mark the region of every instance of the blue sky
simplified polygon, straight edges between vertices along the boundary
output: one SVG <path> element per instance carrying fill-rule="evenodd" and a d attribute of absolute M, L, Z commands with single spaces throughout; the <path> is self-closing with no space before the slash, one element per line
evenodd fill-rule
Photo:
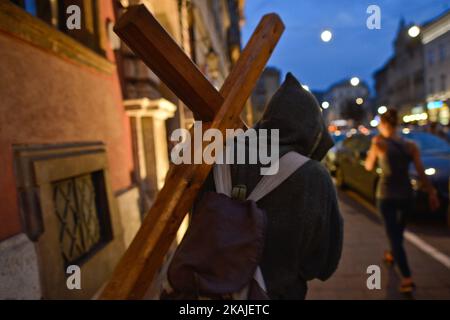
<path fill-rule="evenodd" d="M 336 81 L 356 75 L 373 86 L 372 73 L 383 65 L 393 52 L 392 44 L 401 18 L 405 19 L 407 23 L 415 23 L 420 24 L 433 18 L 450 8 L 450 0 L 377 0 L 373 1 L 353 0 L 246 0 L 245 9 L 246 22 L 242 30 L 243 44 L 245 44 L 264 13 L 275 12 L 279 14 L 286 25 L 286 29 L 271 58 L 268 65 L 281 69 L 283 75 L 289 71 L 293 72 L 302 83 L 306 84 L 313 90 L 323 90 Z M 369 30 L 366 26 L 367 15 L 366 10 L 370 4 L 377 4 L 381 9 L 381 30 Z M 333 31 L 333 38 L 328 44 L 321 41 L 320 34 L 325 28 Z"/>

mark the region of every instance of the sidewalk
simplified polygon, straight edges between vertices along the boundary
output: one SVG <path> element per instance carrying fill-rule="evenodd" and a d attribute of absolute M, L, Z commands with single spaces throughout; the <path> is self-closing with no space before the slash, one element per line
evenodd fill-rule
<path fill-rule="evenodd" d="M 382 263 L 381 258 L 385 249 L 388 248 L 387 241 L 382 223 L 376 215 L 343 192 L 339 191 L 339 205 L 344 219 L 345 227 L 343 255 L 338 269 L 332 277 L 325 282 L 316 280 L 309 282 L 309 288 L 307 299 L 441 299 L 450 299 L 450 270 L 446 267 L 410 243 L 405 240 L 405 246 L 415 282 L 418 288 L 413 295 L 406 296 L 398 292 L 399 283 L 400 279 L 396 269 L 388 267 Z M 370 275 L 366 273 L 368 265 L 378 265 L 381 269 L 381 290 L 369 290 L 365 284 Z"/>

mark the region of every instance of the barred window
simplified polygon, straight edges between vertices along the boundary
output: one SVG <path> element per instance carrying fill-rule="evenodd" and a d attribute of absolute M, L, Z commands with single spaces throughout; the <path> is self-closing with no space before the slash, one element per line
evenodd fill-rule
<path fill-rule="evenodd" d="M 55 208 L 55 212 L 59 222 L 59 230 L 58 230 L 61 253 L 66 267 L 71 264 L 80 264 L 87 258 L 112 238 L 110 224 L 108 220 L 107 204 L 104 202 L 106 198 L 103 185 L 103 173 L 100 171 L 92 173 L 53 182 L 53 197 Z"/>

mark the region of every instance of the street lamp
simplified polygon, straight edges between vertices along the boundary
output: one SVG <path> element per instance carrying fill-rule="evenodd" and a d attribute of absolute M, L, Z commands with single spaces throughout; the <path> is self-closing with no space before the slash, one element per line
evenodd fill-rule
<path fill-rule="evenodd" d="M 420 31 L 420 28 L 416 25 L 413 26 L 408 29 L 408 35 L 412 38 L 413 38 L 417 37 L 420 33 L 421 29 Z"/>
<path fill-rule="evenodd" d="M 353 86 L 357 86 L 360 82 L 359 78 L 357 77 L 352 77 L 350 81 L 351 85 Z"/>
<path fill-rule="evenodd" d="M 321 105 L 323 109 L 327 109 L 329 106 L 330 105 L 329 102 L 325 101 L 323 101 Z"/>
<path fill-rule="evenodd" d="M 387 111 L 387 107 L 385 106 L 380 106 L 377 111 L 378 111 L 379 114 L 383 114 Z"/>
<path fill-rule="evenodd" d="M 321 34 L 321 38 L 323 42 L 328 42 L 332 39 L 332 35 L 333 36 L 331 31 L 329 30 L 324 30 Z"/>
<path fill-rule="evenodd" d="M 356 103 L 359 105 L 362 105 L 364 102 L 363 98 L 360 98 L 360 97 L 356 99 Z"/>

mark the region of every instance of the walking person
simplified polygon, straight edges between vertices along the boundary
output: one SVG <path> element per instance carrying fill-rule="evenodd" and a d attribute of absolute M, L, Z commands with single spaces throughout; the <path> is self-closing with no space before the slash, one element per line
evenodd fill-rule
<path fill-rule="evenodd" d="M 429 195 L 429 205 L 432 212 L 440 206 L 436 191 L 429 181 L 424 172 L 424 167 L 420 157 L 420 152 L 416 144 L 397 135 L 398 116 L 396 110 L 391 109 L 381 115 L 379 127 L 379 135 L 374 137 L 365 162 L 365 168 L 369 171 L 373 170 L 377 162 L 382 171 L 376 190 L 377 207 L 383 217 L 387 235 L 391 246 L 391 251 L 385 252 L 384 260 L 391 264 L 395 262 L 400 270 L 402 277 L 400 292 L 408 293 L 413 291 L 415 287 L 412 277 L 403 243 L 403 235 L 405 227 L 405 216 L 412 210 L 411 206 L 413 194 L 408 171 L 410 163 L 413 162 L 420 179 L 421 184 L 425 187 Z"/>
<path fill-rule="evenodd" d="M 275 300 L 302 300 L 306 298 L 308 287 L 308 282 L 314 279 L 327 280 L 336 270 L 341 257 L 343 241 L 343 220 L 339 210 L 335 188 L 327 170 L 320 162 L 333 145 L 333 141 L 328 132 L 317 100 L 292 74 L 288 73 L 284 82 L 271 99 L 265 109 L 261 119 L 254 127 L 260 135 L 259 130 L 279 130 L 279 138 L 271 143 L 278 143 L 280 160 L 292 151 L 310 159 L 302 167 L 297 169 L 275 189 L 256 202 L 257 206 L 263 210 L 267 219 L 262 256 L 259 265 L 269 298 Z M 263 178 L 261 174 L 262 163 L 247 163 L 239 164 L 235 161 L 230 167 L 231 184 L 250 196 Z M 217 191 L 214 174 L 210 174 L 199 194 L 197 204 L 204 195 L 212 191 Z M 246 142 L 246 155 L 251 148 Z M 274 146 L 269 146 L 272 153 Z"/>

